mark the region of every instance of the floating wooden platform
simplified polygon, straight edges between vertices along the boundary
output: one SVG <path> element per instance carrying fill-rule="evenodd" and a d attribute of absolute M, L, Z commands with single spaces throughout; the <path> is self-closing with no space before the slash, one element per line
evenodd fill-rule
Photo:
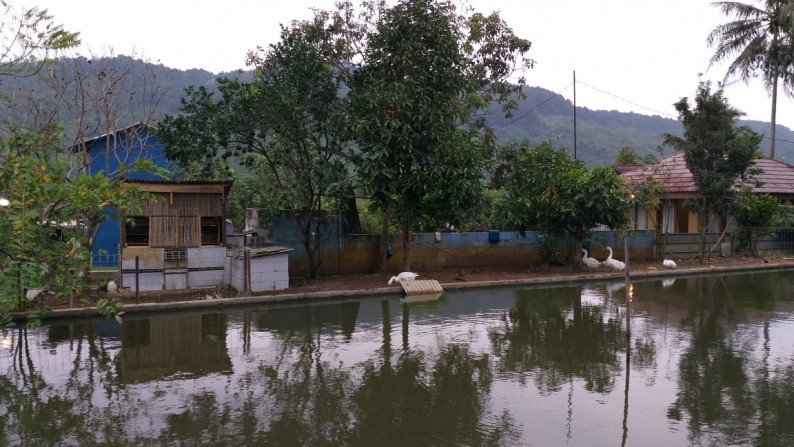
<path fill-rule="evenodd" d="M 424 295 L 443 294 L 444 292 L 437 280 L 412 280 L 410 281 L 403 281 L 400 283 L 404 291 L 407 296 L 416 295 Z"/>
<path fill-rule="evenodd" d="M 434 301 L 438 299 L 444 295 L 443 293 L 434 293 L 432 294 L 423 294 L 411 295 L 407 296 L 400 300 L 401 303 L 405 304 Z"/>

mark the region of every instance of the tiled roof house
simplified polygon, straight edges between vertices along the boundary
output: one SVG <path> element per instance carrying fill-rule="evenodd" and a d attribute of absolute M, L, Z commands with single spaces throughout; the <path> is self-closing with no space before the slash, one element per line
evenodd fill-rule
<path fill-rule="evenodd" d="M 677 153 L 652 165 L 627 165 L 615 166 L 616 172 L 630 183 L 639 183 L 650 177 L 660 182 L 664 190 L 663 205 L 657 210 L 638 209 L 635 213 L 634 225 L 635 229 L 654 229 L 663 233 L 698 233 L 698 216 L 684 208 L 684 202 L 694 197 L 697 190 L 691 174 L 686 165 L 683 153 Z M 794 166 L 780 161 L 764 157 L 755 161 L 755 167 L 761 170 L 760 174 L 755 175 L 755 179 L 762 183 L 758 188 L 748 184 L 756 194 L 768 193 L 779 198 L 781 201 L 794 200 Z M 722 231 L 727 223 L 721 219 L 713 218 L 709 224 L 709 231 Z M 737 183 L 737 190 L 742 186 Z"/>

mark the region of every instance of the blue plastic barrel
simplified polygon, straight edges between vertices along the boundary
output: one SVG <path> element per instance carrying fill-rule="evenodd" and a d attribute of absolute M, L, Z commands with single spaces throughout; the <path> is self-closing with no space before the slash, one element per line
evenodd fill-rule
<path fill-rule="evenodd" d="M 500 240 L 500 231 L 498 230 L 489 230 L 488 232 L 488 236 L 489 242 L 494 243 L 498 243 Z"/>

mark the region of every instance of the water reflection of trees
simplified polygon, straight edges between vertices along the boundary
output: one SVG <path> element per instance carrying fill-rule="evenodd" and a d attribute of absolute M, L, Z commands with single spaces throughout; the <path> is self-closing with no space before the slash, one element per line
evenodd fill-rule
<path fill-rule="evenodd" d="M 550 288 L 517 291 L 516 304 L 504 316 L 503 325 L 494 328 L 489 332 L 493 351 L 499 358 L 499 372 L 523 381 L 530 375 L 534 377 L 537 387 L 544 392 L 557 391 L 572 378 L 582 378 L 588 390 L 603 393 L 609 393 L 614 385 L 614 377 L 622 371 L 619 354 L 625 351 L 627 346 L 626 337 L 619 320 L 606 315 L 602 306 L 582 306 L 580 301 L 581 293 L 578 288 Z"/>
<path fill-rule="evenodd" d="M 775 302 L 788 299 L 792 283 L 787 274 L 757 276 L 722 276 L 685 279 L 676 283 L 677 287 L 685 287 L 690 296 L 697 297 L 686 302 L 687 312 L 680 323 L 691 331 L 691 341 L 679 362 L 679 391 L 675 401 L 668 410 L 668 417 L 674 420 L 687 420 L 691 442 L 718 445 L 794 445 L 794 363 L 789 358 L 786 364 L 770 364 L 770 319 L 774 317 Z M 737 325 L 750 322 L 749 329 L 739 332 Z"/>
<path fill-rule="evenodd" d="M 492 386 L 491 366 L 487 354 L 473 354 L 466 346 L 451 344 L 438 346 L 437 353 L 404 347 L 396 353 L 392 346 L 391 303 L 386 299 L 381 302 L 382 318 L 382 346 L 373 358 L 352 368 L 337 367 L 321 358 L 319 342 L 324 321 L 342 321 L 333 310 L 313 307 L 297 314 L 303 316 L 302 324 L 291 326 L 303 335 L 296 337 L 293 331 L 278 330 L 282 353 L 270 364 L 263 364 L 260 370 L 265 379 L 264 392 L 270 409 L 266 417 L 268 428 L 257 436 L 275 445 L 497 445 L 509 445 L 517 440 L 517 432 L 514 422 L 507 413 L 495 415 L 489 411 L 489 398 Z M 403 339 L 407 340 L 408 325 L 402 326 Z M 410 316 L 406 305 L 403 309 L 403 321 Z M 265 327 L 265 320 L 259 319 L 260 328 Z M 267 321 L 275 322 L 272 314 Z"/>
<path fill-rule="evenodd" d="M 317 309 L 294 313 L 286 324 L 278 311 L 266 318 L 251 316 L 261 330 L 270 330 L 274 355 L 253 355 L 261 364 L 226 376 L 227 362 L 220 370 L 209 367 L 205 372 L 216 378 L 202 381 L 192 361 L 206 354 L 181 354 L 165 350 L 152 337 L 154 327 L 160 339 L 168 326 L 184 333 L 186 327 L 194 328 L 190 349 L 209 349 L 211 358 L 218 358 L 214 343 L 219 326 L 226 327 L 226 319 L 203 315 L 197 319 L 180 314 L 164 316 L 162 321 L 130 320 L 108 347 L 91 322 L 53 330 L 53 347 L 69 347 L 65 365 L 58 364 L 58 379 L 48 382 L 31 355 L 13 363 L 18 370 L 0 378 L 0 445 L 451 445 L 509 445 L 518 443 L 516 423 L 508 413 L 493 413 L 489 400 L 493 384 L 490 356 L 473 352 L 465 345 L 440 343 L 420 349 L 392 348 L 392 307 L 396 302 L 383 301 L 382 346 L 363 362 L 348 366 L 329 357 L 328 332 L 336 333 L 331 339 L 352 336 L 358 306 L 340 305 L 335 309 Z M 175 370 L 157 365 L 176 361 L 192 367 L 175 376 Z M 24 344 L 17 344 L 21 353 L 29 352 Z M 130 376 L 133 367 L 142 371 Z M 181 389 L 177 395 L 169 389 Z"/>

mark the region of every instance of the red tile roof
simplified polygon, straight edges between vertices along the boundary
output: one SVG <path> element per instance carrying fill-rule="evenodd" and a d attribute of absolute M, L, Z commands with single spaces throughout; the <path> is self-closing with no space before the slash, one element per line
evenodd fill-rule
<path fill-rule="evenodd" d="M 667 193 L 695 193 L 696 189 L 690 171 L 687 169 L 683 153 L 677 153 L 664 159 L 653 165 L 645 165 L 640 169 L 625 171 L 619 175 L 631 183 L 639 183 L 648 177 L 652 177 L 661 183 Z M 780 161 L 765 157 L 755 160 L 755 167 L 761 169 L 762 173 L 755 175 L 755 179 L 761 181 L 763 185 L 752 189 L 757 193 L 766 193 L 784 195 L 794 195 L 794 166 Z"/>

